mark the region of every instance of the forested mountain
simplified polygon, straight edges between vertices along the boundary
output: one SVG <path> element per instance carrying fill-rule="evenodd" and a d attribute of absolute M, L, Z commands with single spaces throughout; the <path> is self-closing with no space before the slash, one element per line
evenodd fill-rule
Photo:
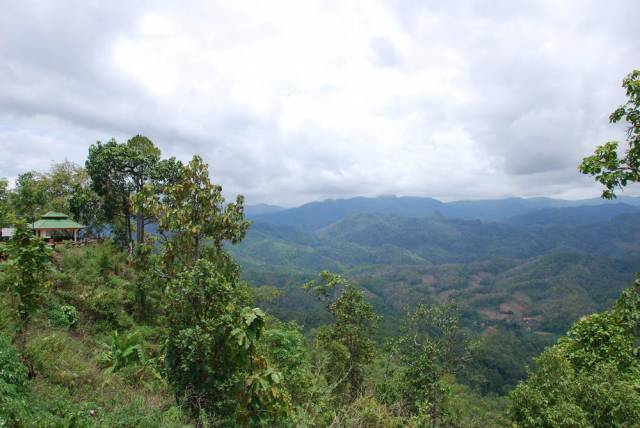
<path fill-rule="evenodd" d="M 578 207 L 622 203 L 636 207 L 640 206 L 640 198 L 632 197 L 621 197 L 616 201 L 604 201 L 598 198 L 572 201 L 548 198 L 512 198 L 506 199 L 457 201 L 445 203 L 433 198 L 384 196 L 375 198 L 358 197 L 349 199 L 334 199 L 308 203 L 296 208 L 263 210 L 248 207 L 247 216 L 256 222 L 301 227 L 307 229 L 316 229 L 328 226 L 353 214 L 391 214 L 408 217 L 442 216 L 450 218 L 492 221 L 503 221 L 515 216 L 534 213 L 541 210 L 552 208 Z"/>
<path fill-rule="evenodd" d="M 640 209 L 626 204 L 606 205 L 545 209 L 509 218 L 502 222 L 453 219 L 440 216 L 418 217 L 378 214 L 354 214 L 320 229 L 308 230 L 303 228 L 263 223 L 256 219 L 245 241 L 233 250 L 247 267 L 263 267 L 268 270 L 291 269 L 302 272 L 315 270 L 319 268 L 350 269 L 363 265 L 396 265 L 456 263 L 495 258 L 526 259 L 559 250 L 570 250 L 603 256 L 636 259 L 640 254 Z"/>
<path fill-rule="evenodd" d="M 244 241 L 231 249 L 244 268 L 246 278 L 255 285 L 270 285 L 282 289 L 283 295 L 267 303 L 279 318 L 296 320 L 309 329 L 328 321 L 322 307 L 298 286 L 323 268 L 341 272 L 362 286 L 377 312 L 385 316 L 380 330 L 387 335 L 396 335 L 404 310 L 420 302 L 433 303 L 457 302 L 462 307 L 464 324 L 480 334 L 493 336 L 481 353 L 487 357 L 475 362 L 474 374 L 466 380 L 486 392 L 503 393 L 515 386 L 515 382 L 525 376 L 524 366 L 549 343 L 583 315 L 599 311 L 609 306 L 629 283 L 640 262 L 640 209 L 627 203 L 595 203 L 591 200 L 580 201 L 578 206 L 561 207 L 571 202 L 547 199 L 466 202 L 457 204 L 469 209 L 467 215 L 480 212 L 499 220 L 474 220 L 444 217 L 445 205 L 428 198 L 423 205 L 409 198 L 412 207 L 436 205 L 443 211 L 434 215 L 418 216 L 417 208 L 410 216 L 375 212 L 382 206 L 390 212 L 392 206 L 383 204 L 404 198 L 377 198 L 370 204 L 362 197 L 356 203 L 334 201 L 312 205 L 321 209 L 313 213 L 309 207 L 297 211 L 287 210 L 267 216 L 254 217 L 254 222 Z M 343 216 L 345 205 L 372 212 Z M 324 220 L 340 218 L 333 223 L 319 228 L 318 211 Z M 498 356 L 490 347 L 507 346 Z M 294 213 L 298 226 L 287 225 Z M 342 205 L 341 211 L 330 213 L 330 207 Z M 479 381 L 476 373 L 485 373 Z"/>

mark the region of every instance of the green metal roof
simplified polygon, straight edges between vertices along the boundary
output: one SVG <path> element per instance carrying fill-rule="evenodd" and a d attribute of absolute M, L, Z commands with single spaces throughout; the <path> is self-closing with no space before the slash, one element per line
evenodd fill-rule
<path fill-rule="evenodd" d="M 37 229 L 80 229 L 86 227 L 70 219 L 68 215 L 62 213 L 52 212 L 48 212 L 39 220 L 32 224 L 32 228 Z"/>
<path fill-rule="evenodd" d="M 42 219 L 67 219 L 70 217 L 69 216 L 63 213 L 50 211 L 48 212 L 42 216 Z"/>

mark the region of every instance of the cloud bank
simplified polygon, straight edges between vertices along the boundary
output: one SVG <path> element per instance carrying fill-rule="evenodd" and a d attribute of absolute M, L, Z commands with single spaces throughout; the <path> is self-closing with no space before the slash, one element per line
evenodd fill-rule
<path fill-rule="evenodd" d="M 210 163 L 213 179 L 222 184 L 228 194 L 243 193 L 250 203 L 267 202 L 290 205 L 323 198 L 389 194 L 434 196 L 445 200 L 513 196 L 597 197 L 599 187 L 576 171 L 579 160 L 604 141 L 624 138 L 624 128 L 609 125 L 608 114 L 625 99 L 620 80 L 637 66 L 640 11 L 634 1 L 529 1 L 459 2 L 421 1 L 134 2 L 2 1 L 0 59 L 0 176 L 12 177 L 29 169 L 45 170 L 51 162 L 67 159 L 83 164 L 89 144 L 114 137 L 123 141 L 139 132 L 148 136 L 168 155 L 186 159 L 198 152 Z"/>

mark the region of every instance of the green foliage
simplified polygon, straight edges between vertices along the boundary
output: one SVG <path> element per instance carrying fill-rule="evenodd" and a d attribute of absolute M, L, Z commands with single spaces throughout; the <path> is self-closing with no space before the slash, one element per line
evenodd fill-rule
<path fill-rule="evenodd" d="M 531 363 L 533 356 L 539 355 L 545 348 L 554 342 L 552 336 L 528 331 L 514 326 L 500 326 L 492 331 L 487 331 L 480 339 L 469 362 L 463 368 L 458 377 L 459 381 L 469 385 L 482 394 L 505 395 L 515 387 L 519 381 L 527 377 L 526 366 Z"/>
<path fill-rule="evenodd" d="M 0 179 L 0 227 L 13 223 L 15 219 L 15 215 L 12 208 L 10 201 L 10 196 L 11 194 L 9 190 L 8 183 L 7 179 Z"/>
<path fill-rule="evenodd" d="M 398 354 L 404 367 L 402 378 L 402 395 L 406 408 L 422 421 L 427 421 L 434 426 L 451 421 L 451 410 L 449 403 L 451 395 L 450 388 L 445 378 L 446 375 L 456 375 L 470 356 L 470 338 L 460 326 L 460 317 L 458 308 L 454 305 L 432 305 L 418 304 L 415 310 L 407 313 L 402 330 L 402 335 L 398 341 Z"/>
<path fill-rule="evenodd" d="M 88 188 L 90 184 L 88 175 L 85 169 L 69 161 L 65 161 L 60 163 L 56 163 L 51 166 L 48 172 L 42 174 L 38 174 L 39 185 L 46 190 L 46 209 L 61 212 L 66 212 L 71 211 L 74 215 L 81 213 L 75 212 L 71 209 L 71 201 L 75 196 L 76 192 L 80 189 Z M 84 209 L 90 208 L 85 205 Z M 76 217 L 77 221 L 80 218 Z"/>
<path fill-rule="evenodd" d="M 181 164 L 173 158 L 161 162 L 160 158 L 161 152 L 147 137 L 136 135 L 123 144 L 119 144 L 113 139 L 105 143 L 98 142 L 90 147 L 86 167 L 87 172 L 91 178 L 92 190 L 102 198 L 102 214 L 106 220 L 113 223 L 119 242 L 123 245 L 129 245 L 133 240 L 132 232 L 134 228 L 130 217 L 135 213 L 136 244 L 142 244 L 145 240 L 145 226 L 148 220 L 149 208 L 144 202 L 145 198 L 138 198 L 132 201 L 131 197 L 142 193 L 147 184 L 157 190 L 161 184 L 175 180 L 180 176 Z M 78 195 L 78 204 L 93 203 L 92 199 Z"/>
<path fill-rule="evenodd" d="M 255 421 L 274 416 L 272 410 L 281 408 L 282 397 L 279 386 L 281 379 L 255 355 L 255 348 L 264 324 L 264 314 L 257 308 L 251 309 L 244 306 L 245 302 L 234 277 L 225 276 L 213 262 L 203 259 L 196 262 L 192 270 L 181 272 L 167 287 L 166 296 L 169 331 L 166 347 L 165 361 L 167 378 L 177 397 L 196 415 L 201 411 L 219 418 L 233 418 L 237 410 L 235 396 L 240 395 L 247 406 L 244 411 L 249 412 L 245 417 Z M 269 385 L 269 395 L 265 395 L 265 384 Z"/>
<path fill-rule="evenodd" d="M 116 372 L 126 367 L 137 365 L 145 365 L 146 358 L 138 332 L 134 332 L 120 335 L 117 331 L 113 331 L 110 337 L 111 341 L 108 343 L 100 343 L 105 350 L 100 356 L 99 360 L 102 365 L 106 367 L 108 372 Z"/>
<path fill-rule="evenodd" d="M 160 233 L 170 233 L 165 238 L 165 261 L 168 271 L 172 273 L 193 265 L 201 256 L 210 257 L 220 257 L 223 241 L 229 241 L 235 244 L 242 240 L 250 223 L 244 220 L 243 209 L 243 196 L 238 196 L 236 202 L 225 205 L 221 186 L 212 184 L 209 177 L 208 165 L 199 156 L 196 156 L 184 167 L 180 181 L 165 186 L 161 198 L 156 194 L 148 192 L 147 202 L 158 221 Z"/>
<path fill-rule="evenodd" d="M 4 279 L 4 286 L 14 297 L 16 308 L 22 320 L 27 320 L 30 314 L 38 304 L 40 298 L 49 279 L 49 274 L 51 266 L 51 251 L 44 242 L 33 234 L 24 223 L 17 223 L 14 236 L 6 244 L 3 250 L 8 257 L 2 268 L 5 272 Z"/>
<path fill-rule="evenodd" d="M 237 410 L 239 419 L 245 426 L 270 427 L 276 423 L 280 424 L 290 416 L 290 398 L 283 386 L 283 378 L 281 373 L 275 368 L 270 365 L 265 357 L 252 357 L 249 375 L 245 378 L 241 401 Z"/>
<path fill-rule="evenodd" d="M 56 307 L 52 308 L 49 312 L 49 317 L 51 322 L 53 326 L 70 328 L 72 329 L 76 327 L 78 323 L 78 315 L 77 311 L 75 307 L 71 305 L 63 305 Z"/>
<path fill-rule="evenodd" d="M 602 194 L 602 198 L 611 199 L 616 197 L 615 190 L 621 190 L 629 184 L 640 181 L 640 70 L 634 70 L 623 80 L 622 87 L 626 89 L 627 102 L 623 105 L 618 107 L 609 117 L 610 123 L 616 123 L 623 120 L 628 124 L 627 133 L 627 148 L 621 158 L 618 153 L 619 142 L 615 141 L 608 142 L 601 146 L 597 147 L 593 155 L 583 159 L 578 169 L 583 173 L 595 176 L 596 181 L 600 182 L 605 188 Z"/>
<path fill-rule="evenodd" d="M 86 235 L 100 236 L 104 228 L 104 218 L 102 209 L 100 196 L 86 183 L 79 183 L 74 185 L 71 195 L 68 200 L 68 209 L 75 220 L 86 226 L 83 232 Z"/>
<path fill-rule="evenodd" d="M 88 361 L 89 351 L 82 342 L 65 334 L 56 332 L 46 333 L 33 335 L 27 344 L 25 352 L 32 364 L 37 375 L 45 378 L 50 382 L 71 389 L 76 389 L 86 385 L 96 385 L 97 372 L 94 366 Z"/>
<path fill-rule="evenodd" d="M 13 306 L 12 299 L 9 292 L 0 292 L 0 336 L 7 336 L 11 337 L 19 328 L 19 315 Z M 2 279 L 0 277 L 0 284 L 2 283 Z"/>
<path fill-rule="evenodd" d="M 578 321 L 556 345 L 546 351 L 536 360 L 537 369 L 531 372 L 527 381 L 520 384 L 511 395 L 512 400 L 510 415 L 515 425 L 521 427 L 546 427 L 559 426 L 592 427 L 619 427 L 628 426 L 629 421 L 640 420 L 640 391 L 637 386 L 640 381 L 640 362 L 637 345 L 637 322 L 640 317 L 640 279 L 625 291 L 612 310 L 585 317 Z"/>
<path fill-rule="evenodd" d="M 480 395 L 471 390 L 467 385 L 455 383 L 451 380 L 451 390 L 452 394 L 450 404 L 455 419 L 460 427 L 468 428 L 503 427 L 509 427 L 510 425 L 507 415 L 508 398 L 501 395 Z"/>
<path fill-rule="evenodd" d="M 22 362 L 18 353 L 15 348 L 11 345 L 9 338 L 0 335 L 0 426 L 5 426 L 18 425 L 19 421 L 27 411 L 27 403 L 25 398 L 27 387 L 27 369 Z"/>
<path fill-rule="evenodd" d="M 135 271 L 135 280 L 133 281 L 134 291 L 134 304 L 136 311 L 137 318 L 141 320 L 149 320 L 152 316 L 160 311 L 163 282 L 161 276 L 161 268 L 158 255 L 154 253 L 151 245 L 144 243 L 137 246 L 134 253 L 133 262 L 133 267 Z"/>
<path fill-rule="evenodd" d="M 36 220 L 37 215 L 44 212 L 44 206 L 47 201 L 47 195 L 45 187 L 41 185 L 35 172 L 27 172 L 18 176 L 15 189 L 12 195 L 12 204 L 18 216 L 32 222 Z"/>
<path fill-rule="evenodd" d="M 297 406 L 308 402 L 311 398 L 313 384 L 314 380 L 304 336 L 302 334 L 300 326 L 294 323 L 290 323 L 278 328 L 272 328 L 265 330 L 261 338 L 261 351 L 265 352 L 272 363 L 283 374 L 285 387 Z"/>
<path fill-rule="evenodd" d="M 59 254 L 59 272 L 56 272 L 55 293 L 67 304 L 72 305 L 93 330 L 100 333 L 109 333 L 115 329 L 122 329 L 131 327 L 133 320 L 130 314 L 134 305 L 133 291 L 135 290 L 131 275 L 131 271 L 126 264 L 127 255 L 121 251 L 109 241 L 103 243 L 87 246 L 81 248 L 57 246 L 56 250 Z"/>
<path fill-rule="evenodd" d="M 320 282 L 314 280 L 305 284 L 303 288 L 310 290 L 316 295 L 333 318 L 333 325 L 320 331 L 316 339 L 321 347 L 327 350 L 329 361 L 328 365 L 330 369 L 328 374 L 330 382 L 335 383 L 337 392 L 348 390 L 348 398 L 353 402 L 362 392 L 365 367 L 373 354 L 373 344 L 372 337 L 373 331 L 380 318 L 375 313 L 371 304 L 365 301 L 363 292 L 338 275 L 324 270 L 320 275 Z M 336 287 L 341 287 L 341 292 L 336 296 Z"/>
<path fill-rule="evenodd" d="M 17 389 L 22 389 L 26 387 L 27 379 L 27 370 L 22 362 L 18 353 L 6 336 L 0 336 L 0 383 L 12 385 Z"/>
<path fill-rule="evenodd" d="M 360 397 L 353 402 L 339 415 L 334 420 L 331 426 L 339 426 L 351 428 L 398 428 L 407 426 L 406 421 L 390 412 L 388 408 L 376 400 L 376 398 L 368 395 L 365 395 Z"/>

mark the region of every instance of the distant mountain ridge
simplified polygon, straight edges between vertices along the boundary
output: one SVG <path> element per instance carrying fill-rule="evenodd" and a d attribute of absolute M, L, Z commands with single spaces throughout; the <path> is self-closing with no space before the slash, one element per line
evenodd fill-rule
<path fill-rule="evenodd" d="M 296 208 L 264 210 L 247 210 L 248 217 L 254 221 L 276 225 L 293 226 L 311 230 L 316 230 L 337 222 L 351 215 L 358 214 L 387 214 L 408 217 L 419 217 L 440 216 L 449 218 L 490 221 L 506 221 L 512 217 L 530 214 L 539 210 L 591 206 L 623 204 L 628 207 L 624 212 L 631 212 L 636 209 L 640 210 L 640 197 L 622 197 L 613 201 L 608 201 L 597 198 L 574 201 L 548 198 L 517 198 L 444 202 L 428 197 L 408 197 L 382 196 L 374 198 L 360 197 L 345 199 L 333 199 L 308 203 Z"/>
<path fill-rule="evenodd" d="M 244 207 L 246 216 L 252 216 L 264 214 L 268 214 L 286 210 L 286 208 L 284 207 L 274 205 L 266 204 L 260 203 L 262 204 L 247 205 Z"/>

